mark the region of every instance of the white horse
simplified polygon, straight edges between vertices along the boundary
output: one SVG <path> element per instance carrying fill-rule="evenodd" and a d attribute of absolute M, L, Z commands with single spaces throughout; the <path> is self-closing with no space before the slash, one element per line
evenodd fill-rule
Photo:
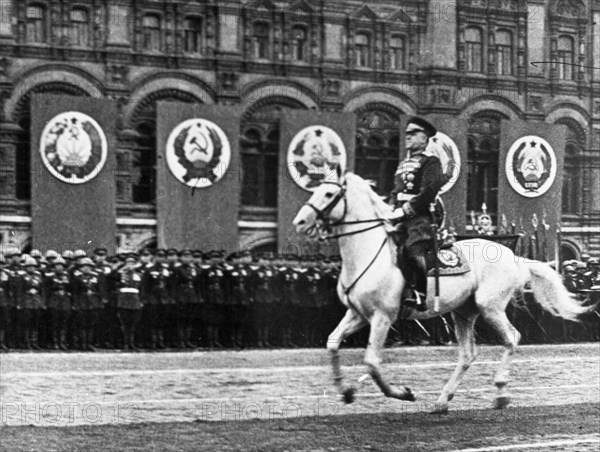
<path fill-rule="evenodd" d="M 348 311 L 328 339 L 327 348 L 330 354 L 335 384 L 347 403 L 353 402 L 355 389 L 344 385 L 339 360 L 339 348 L 342 340 L 370 323 L 370 334 L 364 360 L 373 379 L 386 396 L 414 402 L 415 398 L 410 388 L 397 389 L 387 383 L 381 372 L 382 352 L 388 332 L 398 315 L 405 280 L 396 263 L 396 247 L 387 230 L 385 218 L 392 208 L 381 200 L 366 181 L 353 173 L 347 173 L 337 182 L 325 182 L 315 190 L 309 201 L 300 209 L 293 221 L 296 231 L 314 238 L 318 233 L 338 236 L 342 265 L 336 292 Z M 472 270 L 464 274 L 440 277 L 439 313 L 434 310 L 434 278 L 428 278 L 427 311 L 421 312 L 413 311 L 409 319 L 426 319 L 452 312 L 459 349 L 458 364 L 442 391 L 434 407 L 434 412 L 446 412 L 460 382 L 477 355 L 473 325 L 480 314 L 499 335 L 505 347 L 494 381 L 498 391 L 494 406 L 501 409 L 510 402 L 505 390 L 510 378 L 510 360 L 520 340 L 520 334 L 508 320 L 505 311 L 511 299 L 522 292 L 526 284 L 530 283 L 536 300 L 546 310 L 554 315 L 573 320 L 587 310 L 572 298 L 562 283 L 560 276 L 547 264 L 516 257 L 510 249 L 490 241 L 476 238 L 456 243 L 470 264 Z"/>

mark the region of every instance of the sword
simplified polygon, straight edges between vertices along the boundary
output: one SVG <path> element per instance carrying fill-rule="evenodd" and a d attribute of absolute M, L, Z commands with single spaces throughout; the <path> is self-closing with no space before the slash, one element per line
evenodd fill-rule
<path fill-rule="evenodd" d="M 435 219 L 435 202 L 430 204 L 431 223 L 431 227 L 433 231 L 433 239 L 434 265 L 435 287 L 434 304 L 433 308 L 434 312 L 439 312 L 440 308 L 439 290 L 439 276 L 438 253 L 437 238 L 438 230 L 437 223 Z"/>

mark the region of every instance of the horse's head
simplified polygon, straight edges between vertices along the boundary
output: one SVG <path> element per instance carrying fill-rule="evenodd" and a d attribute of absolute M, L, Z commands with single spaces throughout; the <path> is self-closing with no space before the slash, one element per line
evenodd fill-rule
<path fill-rule="evenodd" d="M 312 238 L 321 230 L 325 229 L 343 220 L 346 210 L 346 203 L 345 199 L 346 187 L 345 179 L 339 182 L 325 181 L 315 190 L 309 201 L 304 204 L 297 214 L 293 221 L 297 233 L 305 234 Z"/>

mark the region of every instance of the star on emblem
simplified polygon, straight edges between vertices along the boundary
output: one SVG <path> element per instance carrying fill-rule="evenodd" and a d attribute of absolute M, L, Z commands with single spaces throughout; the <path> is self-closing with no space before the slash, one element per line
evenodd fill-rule
<path fill-rule="evenodd" d="M 532 140 L 530 143 L 531 148 L 532 147 L 536 147 L 537 143 L 536 142 Z"/>

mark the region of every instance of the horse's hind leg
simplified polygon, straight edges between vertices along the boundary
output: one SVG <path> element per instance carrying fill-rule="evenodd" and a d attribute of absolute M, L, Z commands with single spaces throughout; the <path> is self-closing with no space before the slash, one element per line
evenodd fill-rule
<path fill-rule="evenodd" d="M 479 313 L 473 308 L 471 309 L 464 309 L 452 313 L 458 345 L 458 361 L 457 366 L 450 378 L 444 387 L 431 413 L 446 413 L 448 410 L 448 403 L 454 396 L 456 390 L 463 378 L 465 374 L 475 359 L 477 353 L 474 332 L 474 326 Z"/>
<path fill-rule="evenodd" d="M 513 326 L 508 319 L 504 310 L 500 310 L 488 311 L 482 310 L 482 314 L 484 318 L 498 333 L 505 347 L 499 368 L 494 378 L 494 383 L 498 390 L 497 396 L 495 402 L 495 408 L 500 410 L 509 404 L 510 400 L 506 392 L 506 387 L 510 379 L 510 362 L 512 355 L 516 349 L 521 337 L 520 333 Z"/>
<path fill-rule="evenodd" d="M 382 313 L 376 312 L 371 320 L 371 326 L 368 346 L 365 355 L 365 362 L 369 369 L 369 372 L 373 379 L 385 396 L 408 401 L 414 401 L 415 397 L 410 389 L 405 387 L 401 390 L 396 389 L 385 381 L 382 377 L 380 367 L 382 360 L 382 352 L 389 329 L 392 323 L 388 316 Z"/>
<path fill-rule="evenodd" d="M 362 328 L 368 322 L 352 310 L 348 309 L 345 315 L 333 332 L 329 335 L 327 343 L 327 348 L 330 354 L 334 380 L 334 382 L 345 403 L 352 403 L 354 400 L 354 395 L 355 389 L 352 387 L 344 387 L 339 357 L 339 349 L 340 345 L 345 338 Z"/>

